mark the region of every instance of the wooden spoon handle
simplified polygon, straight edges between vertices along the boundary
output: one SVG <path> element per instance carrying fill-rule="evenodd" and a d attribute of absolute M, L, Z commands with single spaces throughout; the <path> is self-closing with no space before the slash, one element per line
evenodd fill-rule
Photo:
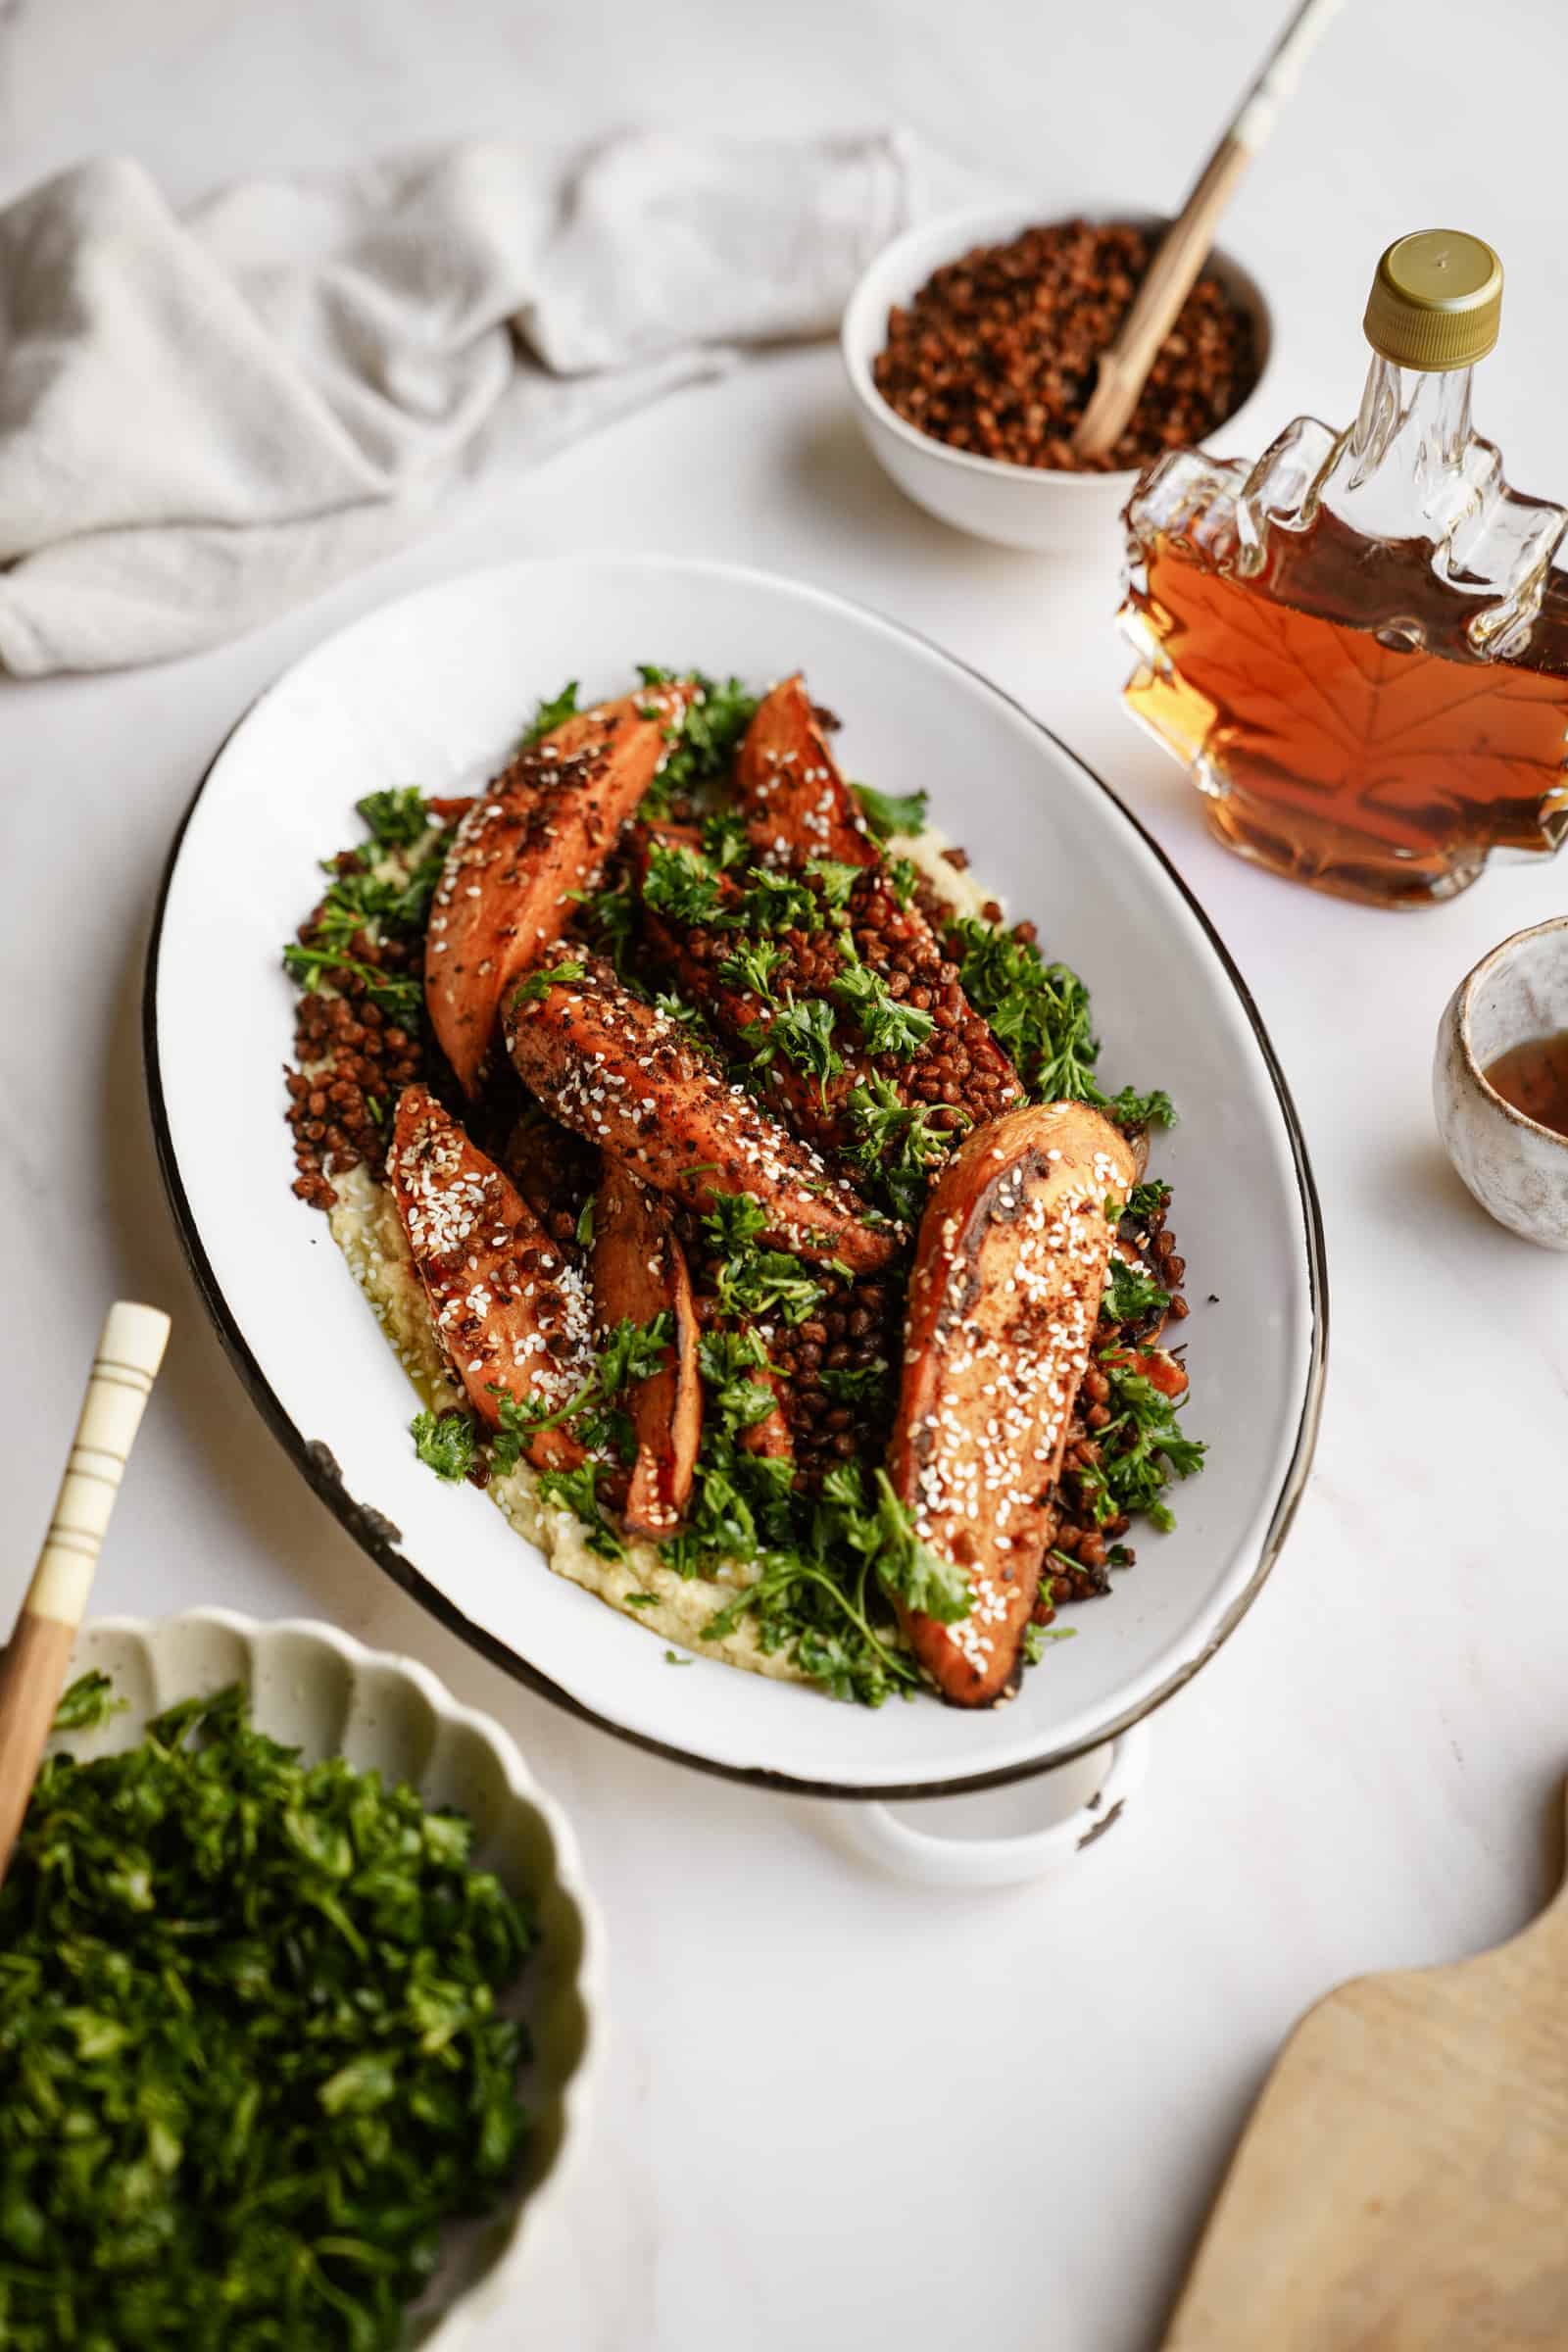
<path fill-rule="evenodd" d="M 1302 0 L 1200 175 L 1181 212 L 1164 236 L 1113 343 L 1101 358 L 1094 391 L 1074 433 L 1072 447 L 1076 456 L 1099 456 L 1109 450 L 1125 429 L 1157 353 L 1207 258 L 1218 222 L 1244 171 L 1270 134 L 1281 105 L 1293 90 L 1308 53 L 1345 0 Z"/>
<path fill-rule="evenodd" d="M 169 1316 L 147 1305 L 118 1301 L 106 1316 L 49 1529 L 9 1644 L 0 1657 L 0 1879 L 8 1866 L 66 1675 L 75 1636 L 84 1616 L 96 1563 L 122 1478 L 170 1334 Z"/>

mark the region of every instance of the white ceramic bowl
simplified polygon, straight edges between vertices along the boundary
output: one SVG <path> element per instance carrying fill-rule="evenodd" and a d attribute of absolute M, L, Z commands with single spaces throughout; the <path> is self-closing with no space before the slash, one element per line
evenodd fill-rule
<path fill-rule="evenodd" d="M 950 215 L 907 230 L 883 250 L 864 270 L 845 309 L 840 347 L 864 439 L 884 470 L 918 506 L 962 531 L 1004 545 L 1039 552 L 1118 554 L 1120 548 L 1119 517 L 1138 477 L 1137 469 L 1082 473 L 1018 466 L 956 450 L 909 425 L 880 395 L 872 378 L 872 364 L 885 343 L 889 308 L 906 305 L 935 270 L 978 245 L 1008 241 L 1032 224 L 1061 217 L 1056 207 L 1013 205 Z M 1268 304 L 1252 274 L 1226 250 L 1215 247 L 1208 266 L 1237 303 L 1252 316 L 1258 345 L 1259 374 L 1251 395 L 1202 446 L 1236 454 L 1253 452 L 1265 416 L 1273 323 Z M 1157 229 L 1167 224 L 1156 217 L 1102 206 L 1085 206 L 1081 217 Z"/>
<path fill-rule="evenodd" d="M 540 1939 L 519 1984 L 518 2012 L 527 2022 L 534 2050 L 519 2088 L 533 2120 L 522 2178 L 509 2199 L 485 2222 L 456 2226 L 447 2233 L 440 2270 L 409 2318 L 407 2345 L 457 2352 L 476 2324 L 506 2304 L 514 2312 L 518 2341 L 529 2334 L 524 2270 L 544 2209 L 561 2186 L 567 2148 L 579 2132 L 603 2034 L 599 2021 L 601 1931 L 584 1887 L 573 1835 L 557 1806 L 534 1783 L 513 1740 L 494 1720 L 458 1703 L 431 1673 L 412 1659 L 372 1650 L 324 1624 L 307 1621 L 261 1622 L 220 1608 L 154 1622 L 115 1617 L 88 1623 L 77 1639 L 71 1671 L 104 1670 L 128 1706 L 94 1732 L 66 1735 L 54 1743 L 83 1758 L 132 1747 L 156 1713 L 177 1699 L 240 1683 L 249 1693 L 256 1726 L 314 1761 L 341 1753 L 354 1765 L 414 1786 L 426 1804 L 461 1807 L 476 1824 L 475 1863 L 535 1903 Z"/>
<path fill-rule="evenodd" d="M 1486 1069 L 1511 1048 L 1568 1030 L 1568 918 L 1555 918 L 1512 936 L 1483 957 L 1452 995 L 1441 1020 L 1434 1068 L 1434 1103 L 1440 1133 L 1455 1168 L 1474 1197 L 1502 1226 L 1544 1247 L 1568 1252 L 1568 1138 L 1531 1118 L 1500 1096 L 1487 1080 Z"/>
<path fill-rule="evenodd" d="M 1282 1544 L 1312 1449 L 1322 1374 L 1326 1304 L 1318 1209 L 1288 1093 L 1245 987 L 1177 875 L 1104 785 L 1008 697 L 908 631 L 820 590 L 726 565 L 595 557 L 510 564 L 452 579 L 368 616 L 305 657 L 241 721 L 200 787 L 174 850 L 150 954 L 145 1011 L 149 1081 L 161 1160 L 196 1278 L 252 1395 L 298 1467 L 374 1559 L 448 1624 L 535 1689 L 665 1754 L 807 1795 L 946 1795 L 1045 1769 L 1105 1742 L 1184 1685 L 1241 1619 Z M 278 1071 L 290 1051 L 294 1005 L 278 954 L 311 897 L 318 859 L 355 835 L 355 800 L 390 784 L 455 794 L 497 766 L 536 698 L 575 676 L 593 696 L 619 690 L 639 661 L 689 663 L 761 684 L 798 666 L 843 720 L 847 771 L 895 792 L 929 786 L 932 815 L 1090 986 L 1109 1082 L 1167 1085 L 1183 1115 L 1154 1148 L 1154 1170 L 1175 1182 L 1174 1222 L 1189 1268 L 1193 1435 L 1213 1440 L 1205 1474 L 1182 1487 L 1176 1533 L 1140 1542 L 1138 1564 L 999 1709 L 954 1710 L 925 1697 L 869 1711 L 697 1654 L 673 1669 L 662 1639 L 549 1569 L 480 1492 L 443 1486 L 417 1459 L 408 1435 L 414 1393 L 319 1216 L 292 1197 L 293 1159 Z"/>

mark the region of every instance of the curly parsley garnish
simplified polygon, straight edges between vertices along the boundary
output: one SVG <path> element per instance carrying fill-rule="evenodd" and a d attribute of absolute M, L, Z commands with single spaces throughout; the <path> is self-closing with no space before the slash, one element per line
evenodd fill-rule
<path fill-rule="evenodd" d="M 650 846 L 642 895 L 648 906 L 680 925 L 707 926 L 734 917 L 729 914 L 715 868 L 702 853 L 684 844 L 656 842 Z"/>
<path fill-rule="evenodd" d="M 1170 1303 L 1170 1295 L 1142 1267 L 1132 1265 L 1113 1250 L 1109 1261 L 1103 1310 L 1117 1324 L 1135 1324 L 1152 1315 L 1163 1313 Z"/>
<path fill-rule="evenodd" d="M 885 980 L 850 950 L 846 970 L 829 984 L 834 1001 L 852 1012 L 858 1023 L 866 1053 L 873 1057 L 889 1054 L 907 1060 L 930 1041 L 936 1026 L 934 1015 L 894 996 Z"/>
<path fill-rule="evenodd" d="M 393 850 L 411 848 L 421 839 L 433 821 L 423 797 L 416 786 L 376 791 L 356 802 L 356 809 L 371 838 L 382 847 Z"/>
<path fill-rule="evenodd" d="M 519 751 L 532 747 L 578 712 L 578 682 L 572 679 L 554 698 L 542 698 L 537 705 L 533 717 L 519 738 L 517 747 Z"/>
<path fill-rule="evenodd" d="M 758 1245 L 767 1219 L 760 1202 L 750 1194 L 716 1197 L 702 1222 L 706 1240 L 721 1261 L 712 1284 L 720 1312 L 745 1321 L 776 1312 L 785 1323 L 795 1326 L 808 1319 L 823 1296 L 823 1285 L 810 1275 L 795 1255 Z"/>
<path fill-rule="evenodd" d="M 1063 963 L 1047 964 L 1034 944 L 977 918 L 960 918 L 953 928 L 959 955 L 959 979 L 969 1002 L 985 1015 L 1036 1101 L 1079 1099 L 1102 1108 L 1124 1125 L 1173 1124 L 1175 1114 L 1168 1096 L 1160 1089 L 1141 1096 L 1130 1088 L 1108 1098 L 1097 1083 L 1096 1070 L 1100 1047 L 1091 1029 L 1089 994 L 1082 980 Z"/>
<path fill-rule="evenodd" d="M 728 775 L 735 755 L 758 707 L 758 700 L 733 676 L 720 683 L 699 672 L 678 672 L 651 664 L 637 665 L 642 684 L 650 688 L 675 683 L 683 676 L 694 680 L 698 692 L 672 735 L 672 743 L 663 767 L 644 804 L 647 814 L 658 815 L 675 798 L 700 790 Z"/>
<path fill-rule="evenodd" d="M 439 1414 L 424 1409 L 409 1424 L 418 1459 L 449 1484 L 467 1480 L 478 1458 L 478 1431 L 472 1416 L 461 1411 L 449 1411 Z"/>
<path fill-rule="evenodd" d="M 1176 1524 L 1162 1494 L 1172 1481 L 1188 1479 L 1201 1467 L 1206 1449 L 1201 1442 L 1187 1439 L 1181 1428 L 1176 1404 L 1152 1381 L 1136 1369 L 1137 1357 L 1118 1359 L 1115 1351 L 1105 1351 L 1099 1360 L 1110 1386 L 1111 1420 L 1098 1433 L 1102 1454 L 1100 1467 L 1079 1472 L 1080 1488 L 1101 1524 L 1119 1513 L 1143 1513 L 1163 1533 Z"/>

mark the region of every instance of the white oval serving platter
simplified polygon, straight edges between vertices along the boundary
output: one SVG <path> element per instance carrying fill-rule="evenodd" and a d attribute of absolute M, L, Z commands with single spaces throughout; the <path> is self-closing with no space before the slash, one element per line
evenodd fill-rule
<path fill-rule="evenodd" d="M 1113 1736 L 1183 1686 L 1239 1622 L 1276 1557 L 1308 1469 L 1323 1377 L 1327 1301 L 1321 1222 L 1299 1130 L 1281 1072 L 1240 974 L 1173 868 L 1105 786 L 1027 712 L 977 674 L 889 620 L 805 585 L 738 568 L 660 560 L 584 558 L 514 564 L 452 579 L 367 616 L 299 661 L 238 722 L 196 792 L 171 855 L 149 955 L 143 1016 L 149 1089 L 164 1175 L 195 1275 L 236 1367 L 291 1458 L 370 1555 L 437 1615 L 537 1690 L 662 1753 L 779 1788 L 839 1796 L 949 1794 L 1050 1767 Z M 1212 1445 L 1205 1473 L 1179 1490 L 1176 1533 L 1145 1537 L 1109 1597 L 1070 1613 L 1078 1637 L 1054 1646 L 1008 1706 L 970 1715 L 923 1698 L 870 1712 L 702 1658 L 675 1670 L 661 1640 L 549 1570 L 478 1491 L 442 1486 L 416 1457 L 406 1430 L 416 1400 L 319 1215 L 295 1200 L 279 1069 L 290 1054 L 294 998 L 278 955 L 311 901 L 318 860 L 355 837 L 354 802 L 373 789 L 411 784 L 452 795 L 495 770 L 540 697 L 574 677 L 590 697 L 622 691 L 638 661 L 735 673 L 759 686 L 800 666 L 817 698 L 842 715 L 846 771 L 891 792 L 929 789 L 932 820 L 970 851 L 974 872 L 1089 982 L 1108 1084 L 1165 1085 L 1182 1114 L 1152 1159 L 1177 1188 L 1172 1217 L 1189 1269 L 1190 1429 Z"/>

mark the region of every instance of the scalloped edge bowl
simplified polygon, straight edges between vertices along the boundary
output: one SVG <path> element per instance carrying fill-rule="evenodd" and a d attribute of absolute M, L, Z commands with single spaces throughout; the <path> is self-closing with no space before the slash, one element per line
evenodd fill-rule
<path fill-rule="evenodd" d="M 214 1607 L 160 1621 L 114 1616 L 88 1622 L 77 1638 L 70 1671 L 110 1673 L 126 1709 L 93 1732 L 59 1737 L 49 1743 L 84 1759 L 133 1746 L 159 1709 L 185 1695 L 210 1693 L 236 1680 L 247 1689 L 256 1726 L 315 1761 L 341 1753 L 357 1767 L 412 1783 L 427 1805 L 457 1805 L 476 1823 L 475 1862 L 535 1903 L 541 1941 L 519 1984 L 519 2010 L 529 2025 L 534 2049 L 519 2088 L 533 2120 L 522 2176 L 507 2202 L 483 2222 L 452 2226 L 435 2279 L 408 2315 L 405 2346 L 455 2352 L 476 2325 L 514 2297 L 542 2214 L 567 2176 L 567 2154 L 579 2143 L 593 2077 L 602 2053 L 602 1929 L 582 1881 L 575 1838 L 557 1804 L 536 1785 L 513 1738 L 494 1719 L 461 1703 L 417 1660 L 370 1648 L 321 1621 L 263 1621 Z"/>

